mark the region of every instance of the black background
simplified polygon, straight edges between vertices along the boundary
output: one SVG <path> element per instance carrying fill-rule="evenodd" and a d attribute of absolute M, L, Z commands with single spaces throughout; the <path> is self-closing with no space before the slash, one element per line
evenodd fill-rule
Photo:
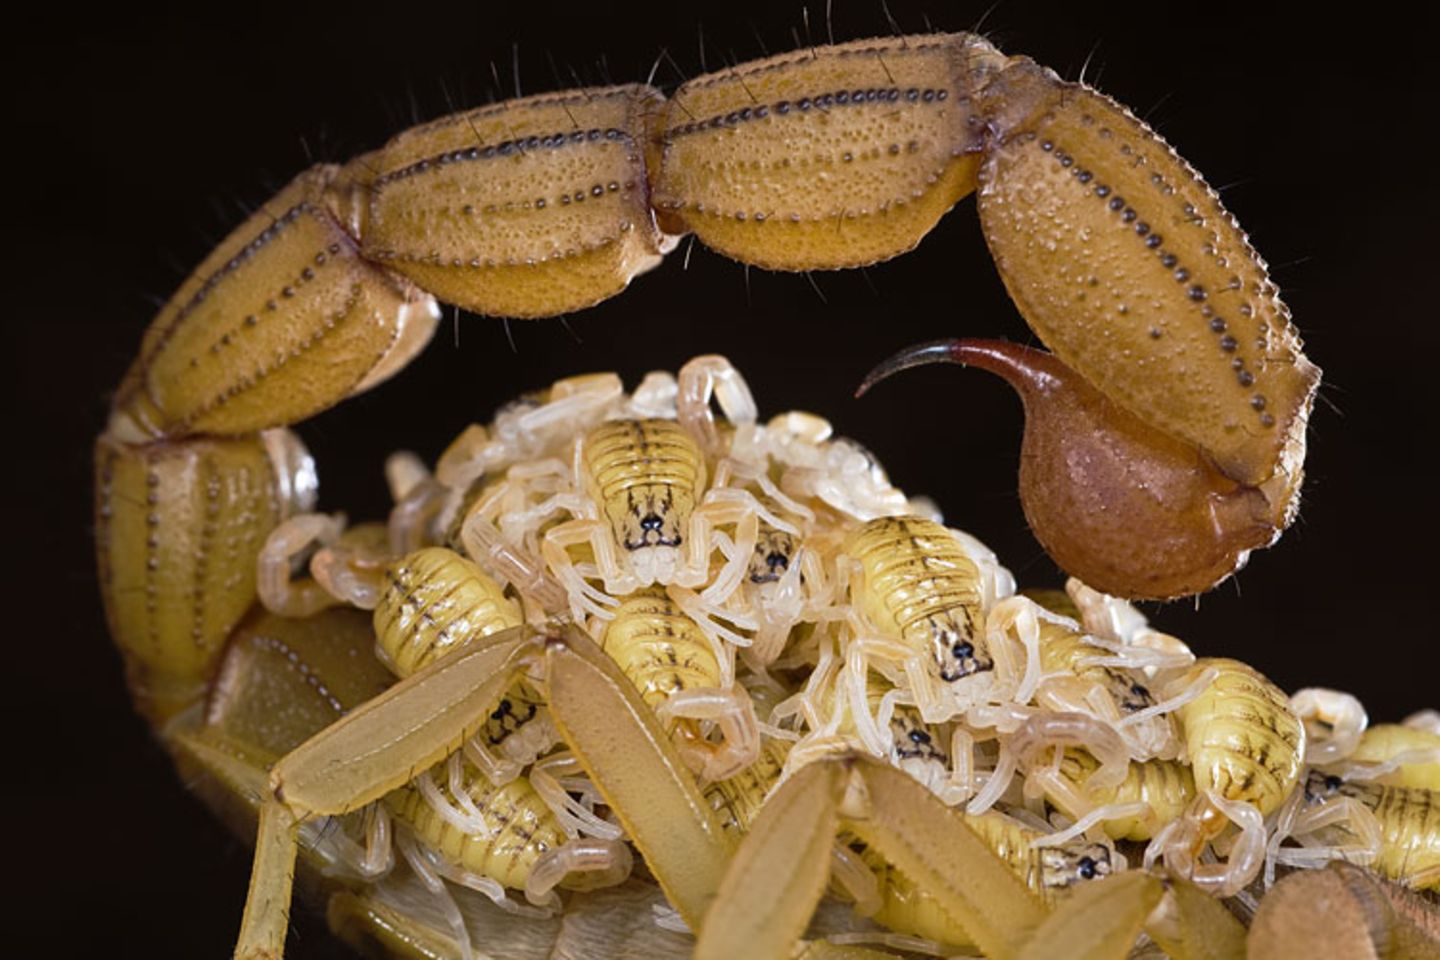
<path fill-rule="evenodd" d="M 345 159 L 415 121 L 515 92 L 514 48 L 523 92 L 645 78 L 661 49 L 660 87 L 724 64 L 827 39 L 825 5 L 811 5 L 808 33 L 797 1 L 714 5 L 419 4 L 303 10 L 224 6 L 201 18 L 118 9 L 94 18 L 56 9 L 12 34 L 8 198 L 20 213 L 9 260 L 10 399 L 21 569 L 10 581 L 14 766 L 13 875 L 75 924 L 20 924 L 61 956 L 87 947 L 158 956 L 228 956 L 243 899 L 250 854 L 186 794 L 126 699 L 119 659 L 105 632 L 92 572 L 89 447 L 155 305 L 242 216 L 311 161 Z M 1083 76 L 1148 120 L 1218 188 L 1271 266 L 1325 381 L 1313 420 L 1305 504 L 1296 526 L 1231 582 L 1200 600 L 1151 612 L 1201 653 L 1242 656 L 1286 688 L 1327 684 L 1359 694 L 1379 721 L 1437 704 L 1433 562 L 1437 513 L 1422 452 L 1434 437 L 1430 383 L 1435 347 L 1435 151 L 1424 140 L 1436 93 L 1411 24 L 1372 4 L 1348 22 L 1259 4 L 1044 4 L 1002 0 L 982 27 L 1006 52 L 1029 54 L 1071 80 Z M 936 497 L 951 523 L 980 536 L 1028 584 L 1059 580 L 1027 532 L 1014 490 L 1020 426 L 1018 403 L 997 379 L 952 368 L 917 370 L 855 402 L 849 393 L 873 363 L 910 342 L 959 334 L 1033 340 L 1006 297 L 967 199 L 911 255 L 867 270 L 812 278 L 747 271 L 697 246 L 682 268 L 686 246 L 620 298 L 561 322 L 519 323 L 448 315 L 433 345 L 402 377 L 299 428 L 321 465 L 322 508 L 375 517 L 388 506 L 379 468 L 386 451 L 404 444 L 431 460 L 454 434 L 518 392 L 579 371 L 674 369 L 696 352 L 724 352 L 747 376 L 764 413 L 811 408 L 874 450 L 899 486 Z M 895 3 L 890 7 L 903 32 L 968 29 L 986 12 L 982 3 Z M 883 8 L 870 1 L 837 3 L 835 39 L 891 33 Z M 336 955 L 319 919 L 302 907 L 292 957 Z"/>

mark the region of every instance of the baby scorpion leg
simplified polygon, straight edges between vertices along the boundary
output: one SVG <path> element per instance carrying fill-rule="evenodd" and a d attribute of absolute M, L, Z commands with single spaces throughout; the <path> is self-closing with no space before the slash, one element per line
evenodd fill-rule
<path fill-rule="evenodd" d="M 717 746 L 701 741 L 682 739 L 676 744 L 680 752 L 703 779 L 713 782 L 732 776 L 754 763 L 759 754 L 760 738 L 753 702 L 743 688 L 733 686 L 725 689 L 689 689 L 672 692 L 656 709 L 657 718 L 666 723 L 683 718 L 712 721 L 719 727 L 724 742 Z"/>

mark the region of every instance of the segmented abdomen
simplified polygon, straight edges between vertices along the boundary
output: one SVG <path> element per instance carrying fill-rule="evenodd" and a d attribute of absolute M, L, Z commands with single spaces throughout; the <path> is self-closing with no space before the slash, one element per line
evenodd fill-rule
<path fill-rule="evenodd" d="M 1093 807 L 1143 802 L 1150 806 L 1151 813 L 1139 816 L 1105 821 L 1106 834 L 1116 839 L 1147 840 L 1162 826 L 1180 817 L 1196 794 L 1195 782 L 1189 767 L 1175 760 L 1152 760 L 1141 763 L 1131 762 L 1125 780 L 1115 787 L 1086 789 L 1089 778 L 1101 765 L 1087 750 L 1066 750 L 1060 766 L 1060 775 L 1075 785 Z M 1067 815 L 1077 819 L 1088 811 L 1068 809 L 1061 796 L 1050 798 Z"/>
<path fill-rule="evenodd" d="M 467 832 L 441 817 L 414 786 L 403 787 L 387 795 L 386 802 L 397 818 L 407 823 L 421 842 L 437 850 L 451 862 L 513 888 L 522 889 L 537 859 L 548 850 L 563 845 L 568 839 L 549 809 L 524 776 L 497 789 L 467 762 L 464 789 L 480 813 L 479 829 Z M 432 772 L 437 786 L 450 804 L 455 804 L 442 766 Z"/>
<path fill-rule="evenodd" d="M 436 547 L 421 549 L 390 564 L 386 570 L 387 586 L 374 611 L 374 627 L 379 645 L 400 677 L 405 677 L 449 652 L 459 643 L 521 625 L 524 621 L 518 605 L 504 595 L 502 588 L 471 561 L 450 550 Z"/>
<path fill-rule="evenodd" d="M 1089 681 L 1107 691 L 1122 714 L 1133 713 L 1153 705 L 1156 701 L 1149 689 L 1138 680 L 1108 666 L 1084 665 L 1088 658 L 1110 656 L 1111 652 L 1091 642 L 1085 634 L 1062 624 L 1041 619 L 1040 634 L 1041 669 L 1044 674 L 1070 673 Z"/>
<path fill-rule="evenodd" d="M 1368 781 L 1347 781 L 1312 771 L 1306 785 L 1306 797 L 1313 802 L 1338 796 L 1351 797 L 1372 811 L 1381 828 L 1381 847 L 1373 868 L 1385 876 L 1401 880 L 1413 878 L 1427 870 L 1431 873 L 1416 884 L 1422 889 L 1440 889 L 1440 794 L 1433 790 L 1415 787 L 1384 786 Z"/>
<path fill-rule="evenodd" d="M 864 584 L 855 600 L 869 620 L 879 629 L 933 656 L 943 680 L 950 681 L 994 667 L 982 634 L 983 617 L 979 570 L 952 534 L 940 524 L 918 517 L 884 517 L 868 522 L 848 538 L 843 551 L 861 564 Z"/>
<path fill-rule="evenodd" d="M 629 552 L 647 546 L 679 546 L 687 530 L 690 514 L 705 483 L 705 464 L 699 446 L 677 422 L 664 420 L 629 420 L 607 422 L 591 430 L 583 442 L 584 458 L 591 494 L 597 501 L 616 534 L 617 542 Z"/>
<path fill-rule="evenodd" d="M 1264 815 L 1274 812 L 1296 786 L 1304 752 L 1304 732 L 1300 722 L 1290 709 L 1287 696 L 1249 665 L 1229 659 L 1199 659 L 1180 682 L 1192 682 L 1203 670 L 1214 667 L 1220 674 L 1199 696 L 1175 711 L 1185 731 L 1186 749 L 1199 791 L 1213 791 L 1225 799 L 1249 801 Z"/>
<path fill-rule="evenodd" d="M 722 828 L 738 835 L 746 832 L 758 814 L 765 799 L 778 780 L 791 747 L 789 742 L 768 737 L 764 742 L 758 760 L 735 776 L 713 783 L 704 790 L 704 796 L 718 816 Z"/>
<path fill-rule="evenodd" d="M 600 645 L 635 685 L 648 706 L 654 707 L 679 690 L 720 687 L 721 682 L 719 665 L 709 642 L 696 624 L 660 589 L 647 589 L 631 595 L 616 608 L 615 618 L 607 625 Z"/>

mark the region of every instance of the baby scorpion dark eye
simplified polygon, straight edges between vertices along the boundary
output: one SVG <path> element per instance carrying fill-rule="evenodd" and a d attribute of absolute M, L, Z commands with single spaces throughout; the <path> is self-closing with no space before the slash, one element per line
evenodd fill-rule
<path fill-rule="evenodd" d="M 502 699 L 499 704 L 496 710 L 491 713 L 491 718 L 495 720 L 501 720 L 512 711 L 512 705 L 508 699 Z"/>
<path fill-rule="evenodd" d="M 958 659 L 965 659 L 974 655 L 974 648 L 971 643 L 963 641 L 952 646 L 952 655 Z"/>
<path fill-rule="evenodd" d="M 1337 791 L 1342 784 L 1341 777 L 1334 775 L 1327 775 L 1324 781 L 1324 785 L 1327 791 L 1332 792 Z"/>
<path fill-rule="evenodd" d="M 1138 683 L 1132 683 L 1130 690 L 1133 695 L 1144 697 L 1149 695 L 1148 689 Z"/>
<path fill-rule="evenodd" d="M 788 557 L 784 554 L 777 551 L 768 554 L 765 559 L 767 566 L 773 571 L 777 569 L 788 569 Z"/>
<path fill-rule="evenodd" d="M 1096 875 L 1096 863 L 1091 857 L 1087 856 L 1081 858 L 1078 864 L 1078 871 L 1080 876 L 1085 879 L 1093 879 Z"/>
<path fill-rule="evenodd" d="M 655 514 L 649 514 L 640 521 L 641 528 L 646 531 L 658 531 L 663 527 L 663 522 L 662 518 Z"/>
<path fill-rule="evenodd" d="M 929 734 L 922 730 L 911 730 L 908 735 L 910 740 L 914 743 L 919 744 L 927 744 L 931 742 L 931 738 Z"/>

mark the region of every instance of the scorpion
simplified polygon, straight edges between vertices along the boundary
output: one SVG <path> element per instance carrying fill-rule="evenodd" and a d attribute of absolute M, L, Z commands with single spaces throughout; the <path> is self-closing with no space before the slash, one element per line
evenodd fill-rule
<path fill-rule="evenodd" d="M 1206 322 L 1243 402 L 1218 410 L 1162 411 L 1153 423 L 1132 408 L 1156 404 L 1155 388 L 1116 382 L 1114 357 L 1088 355 L 1087 332 L 1069 334 L 1044 301 L 1058 299 L 1053 291 L 1017 291 L 1027 271 L 1038 271 L 1023 235 L 1026 213 L 1003 185 L 1007 176 L 1019 185 L 1035 164 L 1026 154 L 1027 142 L 1085 187 L 1096 175 L 1033 127 L 1049 101 L 1062 114 L 1073 98 L 1095 110 L 1081 127 L 1116 118 L 1109 137 L 1125 136 L 1119 122 L 1139 123 L 1086 88 L 1061 84 L 1034 64 L 1004 57 L 976 38 L 916 37 L 815 49 L 808 60 L 864 63 L 867 48 L 882 62 L 917 60 L 919 77 L 927 76 L 929 51 L 941 47 L 947 78 L 930 86 L 875 85 L 747 104 L 740 98 L 754 96 L 733 70 L 687 83 L 671 100 L 688 113 L 710 104 L 706 128 L 692 120 L 681 123 L 644 89 L 581 98 L 587 107 L 620 109 L 621 126 L 590 126 L 576 142 L 575 129 L 516 137 L 478 147 L 479 156 L 445 142 L 437 152 L 420 149 L 432 133 L 444 141 L 444 123 L 397 138 L 394 157 L 379 156 L 388 171 L 372 178 L 352 168 L 307 173 L 287 190 L 286 216 L 259 229 L 239 228 L 249 241 L 223 251 L 176 296 L 176 310 L 159 318 L 119 393 L 110 429 L 100 443 L 102 566 L 118 575 L 166 568 L 162 584 L 137 605 L 112 580 L 106 591 L 118 640 L 128 656 L 136 699 L 157 725 L 182 715 L 194 702 L 221 644 L 246 606 L 243 587 L 227 608 L 197 610 L 186 635 L 199 651 L 178 652 L 181 631 L 164 591 L 189 574 L 197 584 L 218 572 L 205 569 L 206 538 L 244 514 L 269 513 L 268 524 L 305 504 L 305 458 L 287 434 L 272 431 L 391 376 L 428 338 L 437 314 L 423 290 L 432 289 L 478 312 L 520 316 L 565 312 L 615 292 L 659 258 L 673 236 L 690 232 L 715 249 L 772 269 L 819 269 L 871 262 L 906 251 L 959 196 L 979 185 L 982 214 L 1006 280 L 1033 325 L 1067 364 L 1005 347 L 967 342 L 908 352 L 879 370 L 879 376 L 926 358 L 946 357 L 998 369 L 1022 387 L 1035 424 L 1046 401 L 1100 418 L 1097 432 L 1125 438 L 1119 470 L 1134 463 L 1169 461 L 1174 479 L 1166 493 L 1185 505 L 1178 528 L 1201 538 L 1196 502 L 1223 499 L 1227 506 L 1204 517 L 1219 520 L 1224 534 L 1205 544 L 1203 569 L 1174 569 L 1178 551 L 1151 554 L 1129 569 L 1107 570 L 1108 558 L 1086 558 L 1114 543 L 1113 531 L 1083 530 L 1066 542 L 1043 533 L 1061 527 L 1054 519 L 1089 493 L 1060 476 L 1022 477 L 1027 513 L 1044 541 L 1067 568 L 1114 592 L 1137 596 L 1175 596 L 1206 588 L 1236 568 L 1249 549 L 1271 542 L 1295 515 L 1306 422 L 1319 372 L 1299 353 L 1299 343 L 1258 259 L 1194 173 L 1140 127 L 1128 128 L 1141 145 L 1155 145 L 1154 165 L 1176 164 L 1158 189 L 1183 200 L 1181 223 L 1219 226 L 1224 238 L 1187 265 L 1163 241 L 1150 245 L 1159 232 L 1108 183 L 1092 186 L 1102 206 L 1138 235 Z M 841 213 L 833 219 L 841 227 L 881 211 L 885 221 L 852 249 L 822 238 L 812 223 L 829 223 L 829 218 L 737 206 L 729 210 L 723 181 L 687 183 L 687 168 L 716 146 L 713 134 L 743 141 L 742 125 L 795 114 L 840 116 L 840 107 L 890 102 L 944 103 L 968 78 L 981 81 L 962 97 L 974 108 L 963 123 L 984 133 L 931 157 L 940 173 L 928 180 L 904 215 L 892 217 L 886 204 Z M 550 258 L 503 252 L 498 256 L 446 257 L 442 244 L 419 256 L 402 248 L 427 217 L 440 222 L 446 214 L 424 213 L 413 192 L 434 168 L 589 145 L 629 144 L 633 151 L 615 178 L 557 198 L 533 198 L 578 209 L 585 201 L 619 199 L 624 216 L 596 241 L 585 230 L 601 225 L 577 215 L 579 247 Z M 296 282 L 279 286 L 279 298 L 225 316 L 228 306 L 178 332 L 204 302 L 227 299 L 227 276 L 254 271 L 280 233 L 310 217 L 318 222 L 323 242 L 306 250 L 314 265 L 294 260 Z M 149 490 L 138 502 L 160 508 L 144 515 L 147 529 L 201 516 L 185 539 L 159 548 L 130 528 L 139 516 L 123 517 L 118 534 L 108 525 L 114 513 L 124 513 L 116 491 Z M 1256 321 L 1254 344 L 1241 344 L 1230 332 L 1237 320 L 1215 313 L 1216 294 L 1223 290 L 1250 291 L 1256 302 L 1241 305 L 1239 315 Z M 1095 419 L 1034 427 L 1027 435 L 1027 465 L 1054 455 L 1055 445 Z M 314 306 L 289 305 L 333 258 L 343 259 L 341 294 L 322 290 Z M 754 69 L 780 76 L 780 90 L 812 84 L 805 56 L 797 55 Z M 262 312 L 279 314 L 288 331 L 242 346 L 243 331 L 260 327 Z M 372 340 L 332 333 L 354 315 L 361 310 L 382 330 Z M 454 272 L 492 271 L 485 290 L 468 292 L 453 285 Z M 1204 270 L 1216 264 L 1227 270 L 1233 261 L 1246 275 L 1237 286 L 1209 279 Z M 247 489 L 233 501 L 214 506 L 216 477 Z M 1132 424 L 1101 403 L 1072 368 L 1095 382 L 1104 395 L 1137 420 Z M 292 321 L 341 303 L 347 313 L 324 316 L 312 327 Z M 274 359 L 246 371 L 236 366 L 233 354 Z M 1087 477 L 1097 489 L 1124 494 L 1112 476 Z M 917 139 L 894 142 L 896 157 L 922 152 Z M 266 430 L 261 442 L 214 440 L 210 435 L 248 435 Z M 541 107 L 545 97 L 504 106 L 500 113 Z M 328 383 L 305 356 L 331 359 Z M 624 205 L 648 186 L 650 197 L 643 211 Z M 1143 336 L 1160 342 L 1175 331 L 1151 326 Z M 1057 400 L 1046 392 L 1055 381 L 1074 391 Z M 248 540 L 243 531 L 226 545 L 243 554 Z M 1254 417 L 1237 431 L 1235 412 L 1243 407 Z M 656 169 L 648 153 L 657 140 L 665 143 Z M 387 193 L 398 209 L 378 210 L 375 199 Z M 780 240 L 772 244 L 764 227 L 779 220 Z M 1169 358 L 1198 359 L 1188 343 Z M 267 491 L 263 478 L 273 464 L 278 476 Z M 581 102 L 556 96 L 567 114 Z M 506 214 L 504 201 L 481 213 Z M 1063 116 L 1053 129 L 1073 134 Z M 1146 356 L 1167 363 L 1165 348 Z M 186 553 L 200 562 L 186 572 Z M 800 206 L 804 190 L 790 191 Z M 577 264 L 575 282 L 564 272 Z M 799 225 L 785 237 L 785 222 Z"/>

